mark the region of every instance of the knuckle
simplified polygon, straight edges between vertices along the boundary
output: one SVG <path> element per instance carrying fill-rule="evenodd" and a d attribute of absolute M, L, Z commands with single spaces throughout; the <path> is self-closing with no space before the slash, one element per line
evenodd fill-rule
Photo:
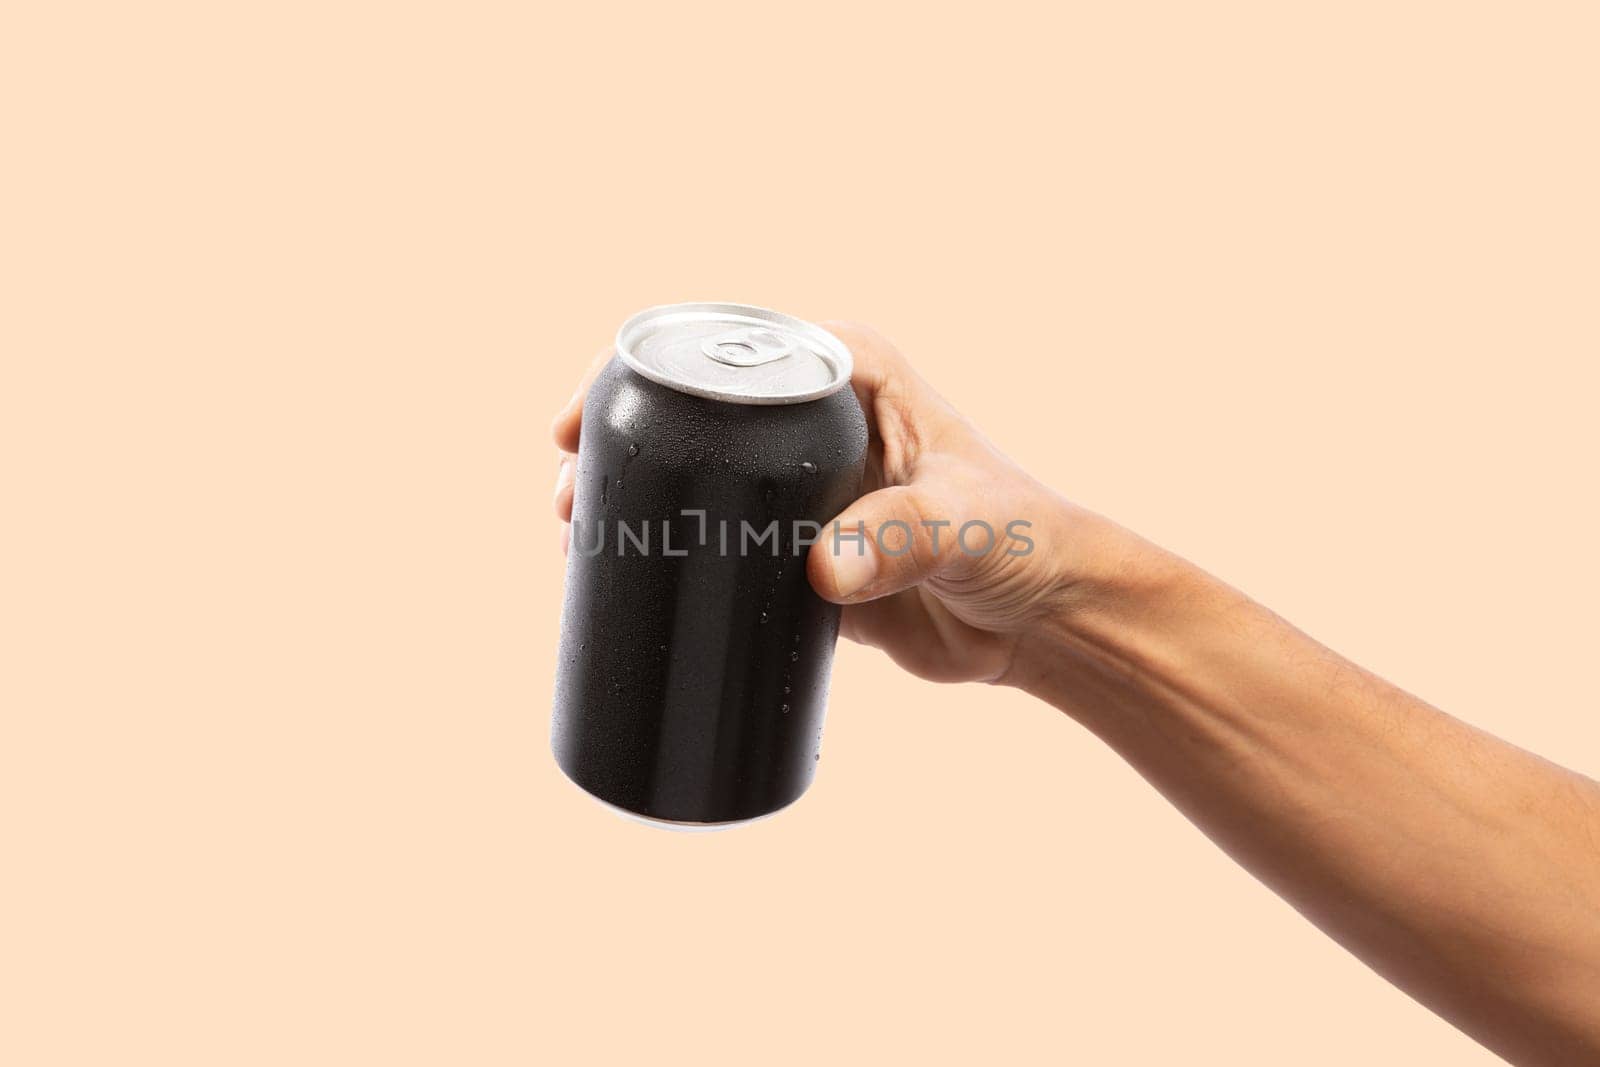
<path fill-rule="evenodd" d="M 942 520 L 937 500 L 921 486 L 905 486 L 900 489 L 895 518 L 906 523 L 906 529 L 900 531 L 908 540 L 908 550 L 900 553 L 899 562 L 902 567 L 922 573 L 933 572 L 943 565 L 945 555 L 943 542 L 936 546 L 932 525 Z"/>
<path fill-rule="evenodd" d="M 884 473 L 890 483 L 908 482 L 924 450 L 923 435 L 919 426 L 915 406 L 904 392 L 897 388 L 886 388 L 875 397 L 874 414 L 882 449 Z"/>

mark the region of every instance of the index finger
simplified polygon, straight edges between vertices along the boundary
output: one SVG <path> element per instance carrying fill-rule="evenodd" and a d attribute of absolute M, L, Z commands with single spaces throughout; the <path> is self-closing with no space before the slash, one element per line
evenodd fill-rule
<path fill-rule="evenodd" d="M 844 321 L 830 320 L 820 325 L 844 343 L 851 353 L 853 366 L 851 385 L 863 410 L 871 416 L 880 400 L 914 402 L 931 396 L 930 389 L 895 345 L 881 334 L 869 327 Z"/>

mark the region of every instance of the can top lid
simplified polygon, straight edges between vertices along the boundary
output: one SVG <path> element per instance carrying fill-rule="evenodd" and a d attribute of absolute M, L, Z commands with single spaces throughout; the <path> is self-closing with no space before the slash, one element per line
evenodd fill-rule
<path fill-rule="evenodd" d="M 727 402 L 760 405 L 792 404 L 819 399 L 843 387 L 850 379 L 853 364 L 848 348 L 830 333 L 813 324 L 765 308 L 731 303 L 685 303 L 650 308 L 629 318 L 617 332 L 616 350 L 627 366 L 645 377 L 682 392 Z"/>

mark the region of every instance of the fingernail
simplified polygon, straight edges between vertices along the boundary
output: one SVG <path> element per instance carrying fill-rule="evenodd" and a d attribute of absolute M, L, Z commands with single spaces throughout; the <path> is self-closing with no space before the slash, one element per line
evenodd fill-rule
<path fill-rule="evenodd" d="M 555 497 L 559 498 L 562 492 L 572 480 L 572 462 L 564 459 L 559 466 L 555 489 Z"/>
<path fill-rule="evenodd" d="M 563 407 L 560 413 L 560 417 L 564 418 L 570 415 L 580 404 L 584 398 L 584 386 L 580 384 L 573 392 L 569 399 Z"/>
<path fill-rule="evenodd" d="M 837 594 L 841 597 L 848 597 L 858 592 L 869 584 L 875 576 L 877 568 L 876 553 L 863 542 L 846 542 L 835 546 L 836 551 L 832 558 L 832 570 Z"/>

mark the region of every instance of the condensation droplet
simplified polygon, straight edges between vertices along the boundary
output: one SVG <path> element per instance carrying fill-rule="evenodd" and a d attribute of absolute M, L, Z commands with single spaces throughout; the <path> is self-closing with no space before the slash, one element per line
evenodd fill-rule
<path fill-rule="evenodd" d="M 639 446 L 635 443 L 631 443 L 628 447 L 628 453 L 629 457 L 633 457 L 639 455 Z"/>
<path fill-rule="evenodd" d="M 800 465 L 803 471 L 809 474 L 813 474 L 817 472 L 817 468 L 815 464 L 809 461 L 803 461 Z"/>

